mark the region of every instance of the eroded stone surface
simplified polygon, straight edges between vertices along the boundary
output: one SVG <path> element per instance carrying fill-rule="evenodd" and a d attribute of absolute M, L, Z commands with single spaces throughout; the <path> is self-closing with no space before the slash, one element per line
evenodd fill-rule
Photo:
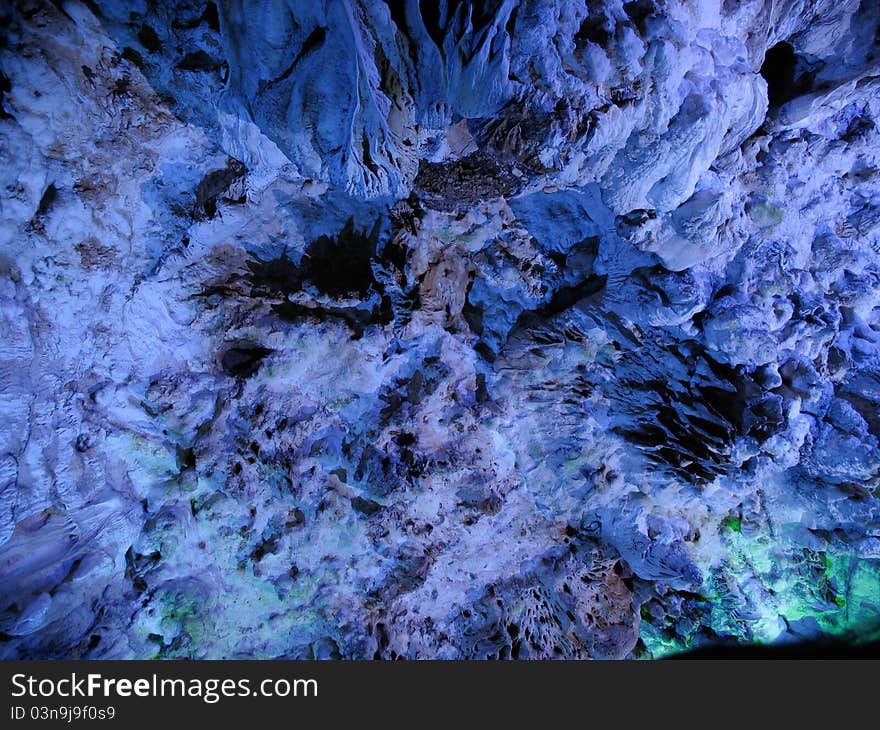
<path fill-rule="evenodd" d="M 0 652 L 4 657 L 284 657 L 603 658 L 648 657 L 714 642 L 784 641 L 825 632 L 870 639 L 880 628 L 878 281 L 880 258 L 878 11 L 873 2 L 663 1 L 335 2 L 52 3 L 24 0 L 3 10 L 0 61 Z"/>

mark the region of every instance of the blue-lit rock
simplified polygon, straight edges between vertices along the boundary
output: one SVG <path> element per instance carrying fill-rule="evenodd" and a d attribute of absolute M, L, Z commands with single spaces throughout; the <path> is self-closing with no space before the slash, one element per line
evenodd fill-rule
<path fill-rule="evenodd" d="M 483 2 L 141 2 L 24 0 L 2 11 L 0 102 L 0 651 L 1 657 L 635 658 L 724 642 L 786 642 L 831 633 L 852 642 L 880 637 L 880 176 L 878 9 L 869 0 L 711 2 L 504 0 Z"/>

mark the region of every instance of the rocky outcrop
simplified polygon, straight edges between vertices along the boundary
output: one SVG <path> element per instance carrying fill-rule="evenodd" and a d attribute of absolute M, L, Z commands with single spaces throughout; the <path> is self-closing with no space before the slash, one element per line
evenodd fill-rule
<path fill-rule="evenodd" d="M 21 0 L 0 11 L 0 651 L 2 657 L 647 658 L 714 643 L 784 642 L 830 633 L 857 642 L 880 633 L 880 326 L 879 13 L 869 0 L 742 2 L 492 0 L 484 3 L 363 0 L 139 3 Z"/>

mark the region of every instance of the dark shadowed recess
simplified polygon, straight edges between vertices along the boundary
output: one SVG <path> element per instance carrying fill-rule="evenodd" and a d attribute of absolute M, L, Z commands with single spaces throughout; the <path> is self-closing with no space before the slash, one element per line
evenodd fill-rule
<path fill-rule="evenodd" d="M 298 292 L 305 286 L 312 285 L 319 293 L 336 298 L 347 296 L 365 297 L 377 283 L 370 263 L 375 255 L 379 229 L 378 222 L 370 233 L 357 230 L 350 218 L 341 232 L 332 236 L 322 235 L 309 245 L 299 261 L 295 262 L 289 258 L 286 251 L 276 258 L 264 260 L 255 255 L 248 265 L 250 272 L 248 279 L 254 289 L 255 295 L 286 295 Z"/>
<path fill-rule="evenodd" d="M 624 423 L 614 427 L 614 431 L 638 447 L 650 461 L 692 483 L 705 483 L 729 471 L 732 467 L 729 459 L 734 443 L 739 436 L 749 435 L 761 443 L 785 426 L 783 399 L 779 394 L 766 391 L 744 370 L 717 361 L 696 341 L 685 341 L 655 348 L 650 344 L 622 352 L 621 358 L 626 376 L 614 381 L 609 393 L 615 412 L 624 418 Z"/>
<path fill-rule="evenodd" d="M 225 352 L 220 360 L 224 373 L 233 377 L 247 378 L 256 373 L 265 357 L 271 354 L 273 350 L 257 345 L 246 344 L 232 347 Z"/>
<path fill-rule="evenodd" d="M 500 0 L 450 0 L 444 9 L 437 0 L 419 0 L 418 5 L 422 20 L 428 33 L 435 44 L 442 52 L 445 38 L 450 31 L 459 37 L 470 22 L 475 34 L 490 25 L 503 4 Z"/>
<path fill-rule="evenodd" d="M 797 55 L 792 45 L 787 42 L 780 42 L 769 49 L 766 53 L 760 72 L 768 86 L 768 100 L 771 108 L 777 107 L 811 90 L 817 69 L 810 69 L 806 60 Z"/>
<path fill-rule="evenodd" d="M 376 278 L 376 267 L 380 266 L 381 252 L 377 250 L 380 239 L 381 221 L 377 221 L 370 231 L 357 230 L 351 217 L 340 232 L 334 235 L 321 235 L 310 244 L 297 262 L 291 259 L 285 250 L 276 258 L 264 259 L 254 255 L 248 263 L 249 272 L 247 279 L 252 288 L 251 296 L 273 300 L 272 309 L 282 319 L 293 322 L 311 319 L 320 321 L 335 320 L 344 322 L 352 330 L 354 339 L 360 338 L 365 328 L 374 324 L 386 325 L 392 321 L 394 314 L 391 297 L 387 294 L 385 282 Z M 291 301 L 291 296 L 306 291 L 306 300 Z M 318 299 L 308 299 L 315 294 Z"/>

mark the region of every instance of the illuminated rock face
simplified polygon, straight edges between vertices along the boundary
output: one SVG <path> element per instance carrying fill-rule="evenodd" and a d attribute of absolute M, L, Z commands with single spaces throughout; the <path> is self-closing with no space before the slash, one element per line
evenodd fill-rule
<path fill-rule="evenodd" d="M 865 641 L 880 633 L 880 359 L 880 179 L 878 8 L 874 2 L 488 0 L 484 3 L 352 0 L 266 2 L 56 3 L 23 0 L 4 12 L 0 61 L 0 652 L 3 657 L 287 657 L 643 658 L 718 642 L 784 642 L 827 633 Z"/>

